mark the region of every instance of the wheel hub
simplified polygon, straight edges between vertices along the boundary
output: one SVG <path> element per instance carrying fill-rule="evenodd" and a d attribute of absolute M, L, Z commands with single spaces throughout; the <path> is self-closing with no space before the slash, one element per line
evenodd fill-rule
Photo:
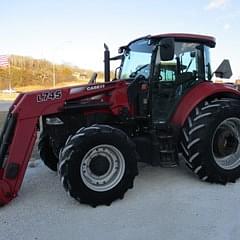
<path fill-rule="evenodd" d="M 110 166 L 110 164 L 107 158 L 102 156 L 97 156 L 93 158 L 90 163 L 89 166 L 90 171 L 94 174 L 98 176 L 104 175 L 108 170 Z"/>
<path fill-rule="evenodd" d="M 213 145 L 214 150 L 214 154 L 219 157 L 224 157 L 234 153 L 237 151 L 238 145 L 239 144 L 238 140 L 234 134 L 234 133 L 226 129 L 221 130 L 219 129 L 216 134 Z"/>
<path fill-rule="evenodd" d="M 230 170 L 235 169 L 235 168 L 240 166 L 240 119 L 236 118 L 229 118 L 220 123 L 219 125 L 216 129 L 214 135 L 213 134 L 212 147 L 212 151 L 214 159 L 217 165 L 226 170 Z"/>
<path fill-rule="evenodd" d="M 85 155 L 81 163 L 80 169 L 80 173 L 82 180 L 86 186 L 90 189 L 98 192 L 102 192 L 110 190 L 116 186 L 121 180 L 124 174 L 125 170 L 125 160 L 121 152 L 114 146 L 105 144 L 101 144 L 90 149 Z"/>

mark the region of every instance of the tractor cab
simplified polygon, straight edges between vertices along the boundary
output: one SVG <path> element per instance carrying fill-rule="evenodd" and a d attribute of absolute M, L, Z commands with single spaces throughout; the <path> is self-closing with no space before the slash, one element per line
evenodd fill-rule
<path fill-rule="evenodd" d="M 136 89 L 130 90 L 135 96 L 139 87 L 137 82 L 148 84 L 148 114 L 151 115 L 153 123 L 166 122 L 170 118 L 181 98 L 190 88 L 204 81 L 210 81 L 212 77 L 212 70 L 210 62 L 210 48 L 215 47 L 215 39 L 211 37 L 199 35 L 181 34 L 163 34 L 165 35 L 151 36 L 144 37 L 131 42 L 126 46 L 120 48 L 120 53 L 122 53 L 122 59 L 118 79 L 130 81 L 130 88 L 134 85 Z M 223 73 L 222 68 L 217 71 Z M 232 72 L 228 68 L 228 72 Z"/>

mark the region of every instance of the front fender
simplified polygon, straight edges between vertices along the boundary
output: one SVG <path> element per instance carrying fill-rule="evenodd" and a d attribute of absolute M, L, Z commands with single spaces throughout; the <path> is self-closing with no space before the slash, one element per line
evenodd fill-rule
<path fill-rule="evenodd" d="M 206 99 L 212 96 L 213 97 L 225 97 L 240 98 L 240 92 L 235 89 L 232 87 L 226 84 L 222 84 L 209 82 L 204 82 L 200 83 L 194 87 L 183 96 L 171 118 L 170 122 L 174 125 L 182 127 L 184 123 L 188 116 L 195 107 L 196 106 L 201 102 Z"/>

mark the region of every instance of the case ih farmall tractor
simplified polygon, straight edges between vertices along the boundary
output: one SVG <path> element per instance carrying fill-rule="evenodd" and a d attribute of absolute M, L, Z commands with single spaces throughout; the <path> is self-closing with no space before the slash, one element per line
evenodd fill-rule
<path fill-rule="evenodd" d="M 96 75 L 91 79 L 90 84 L 51 90 L 33 92 L 20 94 L 9 110 L 0 138 L 0 201 L 2 205 L 6 204 L 16 196 L 21 186 L 37 135 L 37 129 L 41 129 L 39 148 L 41 158 L 50 169 L 58 171 L 62 184 L 67 192 L 78 201 L 92 206 L 103 205 L 110 205 L 112 201 L 123 198 L 126 191 L 133 186 L 134 179 L 138 172 L 137 162 L 141 161 L 156 166 L 170 167 L 177 166 L 180 152 L 187 165 L 201 180 L 211 182 L 224 184 L 228 182 L 234 182 L 240 175 L 240 92 L 228 85 L 211 83 L 212 74 L 209 53 L 210 49 L 215 47 L 215 39 L 208 36 L 184 34 L 164 34 L 155 36 L 148 36 L 137 39 L 120 48 L 118 57 L 111 58 L 107 46 L 105 46 L 105 83 L 96 83 Z M 225 59 L 215 72 L 218 77 L 228 78 L 232 75 L 229 62 Z M 110 60 L 121 59 L 121 65 L 116 71 L 115 78 L 110 82 Z"/>

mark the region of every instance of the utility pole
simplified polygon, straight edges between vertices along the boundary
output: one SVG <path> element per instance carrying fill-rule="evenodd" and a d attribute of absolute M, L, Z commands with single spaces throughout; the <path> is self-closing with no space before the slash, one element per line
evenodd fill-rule
<path fill-rule="evenodd" d="M 52 68 L 52 72 L 53 84 L 54 89 L 56 85 L 56 67 L 54 62 L 53 63 Z"/>
<path fill-rule="evenodd" d="M 12 84 L 11 73 L 10 64 L 11 66 L 10 59 L 9 57 L 8 69 L 9 83 L 9 90 L 11 94 L 12 92 Z"/>
<path fill-rule="evenodd" d="M 56 85 L 56 63 L 53 62 L 52 65 L 52 76 L 53 86 L 55 89 Z M 73 42 L 71 41 L 65 41 L 60 44 L 57 44 L 59 45 L 55 47 L 55 49 L 53 57 L 53 61 L 56 61 L 56 54 L 60 48 L 60 46 L 62 50 L 63 44 L 68 44 Z"/>

